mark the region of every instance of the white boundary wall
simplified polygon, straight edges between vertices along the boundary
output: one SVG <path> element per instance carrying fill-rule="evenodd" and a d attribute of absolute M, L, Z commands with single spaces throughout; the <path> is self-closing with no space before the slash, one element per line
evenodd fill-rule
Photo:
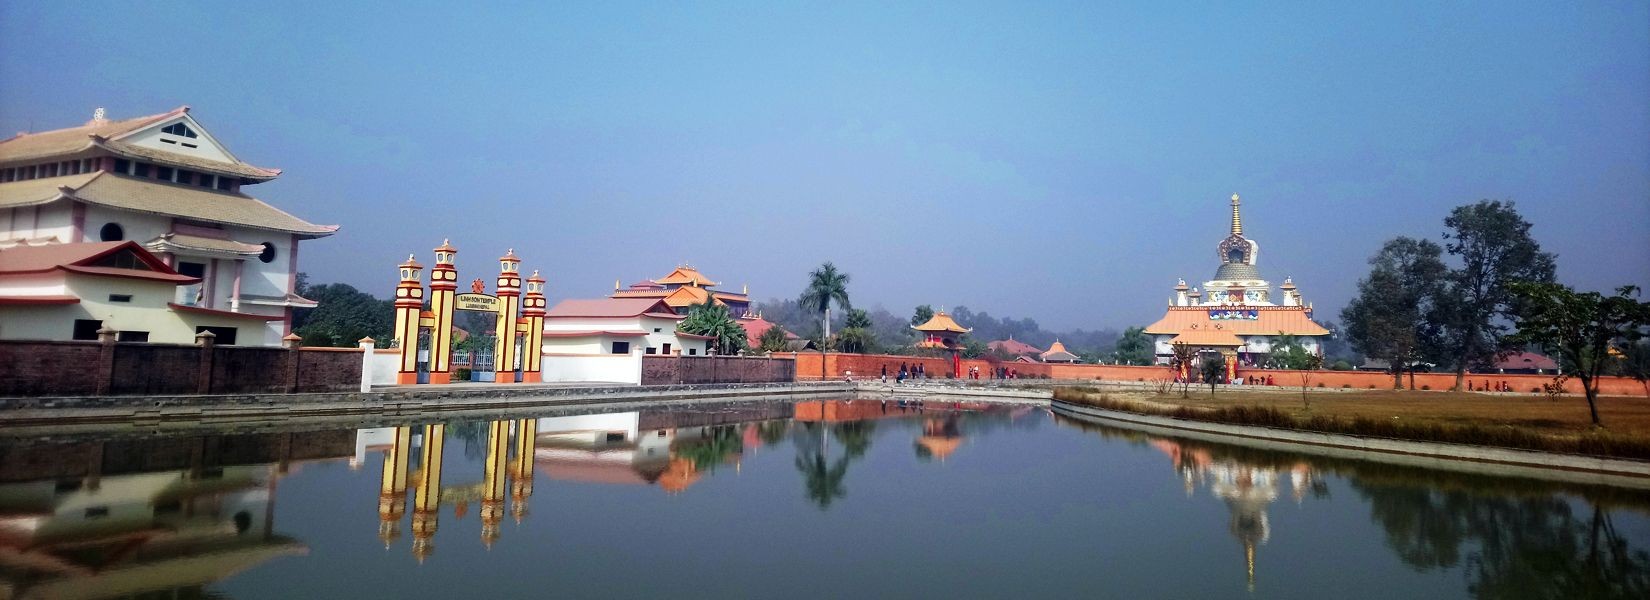
<path fill-rule="evenodd" d="M 640 385 L 642 373 L 642 354 L 634 351 L 630 354 L 611 355 L 607 354 L 544 354 L 541 362 L 542 382 L 560 382 L 618 383 Z"/>

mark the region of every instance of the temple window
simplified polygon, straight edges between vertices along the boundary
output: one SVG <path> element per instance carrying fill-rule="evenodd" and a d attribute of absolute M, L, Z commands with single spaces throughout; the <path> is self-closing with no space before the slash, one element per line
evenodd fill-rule
<path fill-rule="evenodd" d="M 611 343 L 611 354 L 630 354 L 630 342 L 616 341 Z"/>
<path fill-rule="evenodd" d="M 99 235 L 100 241 L 108 242 L 124 240 L 124 232 L 122 226 L 117 223 L 112 222 L 106 224 L 100 228 Z"/>
<path fill-rule="evenodd" d="M 188 138 L 196 138 L 197 134 L 181 122 L 166 127 L 162 129 L 163 133 L 180 136 Z"/>
<path fill-rule="evenodd" d="M 168 167 L 155 166 L 155 178 L 166 181 L 173 181 L 175 174 L 175 169 Z"/>
<path fill-rule="evenodd" d="M 140 177 L 150 177 L 151 165 L 144 163 L 134 163 L 131 169 L 131 174 Z"/>
<path fill-rule="evenodd" d="M 114 167 L 115 172 L 125 174 L 131 174 L 132 161 L 125 159 L 117 159 L 114 161 L 115 169 Z"/>
<path fill-rule="evenodd" d="M 72 340 L 97 340 L 97 331 L 102 328 L 102 321 L 90 319 L 76 319 L 73 324 Z"/>
<path fill-rule="evenodd" d="M 263 249 L 258 258 L 262 263 L 271 263 L 275 260 L 277 251 L 275 246 L 269 242 L 264 242 L 262 245 Z"/>
<path fill-rule="evenodd" d="M 218 176 L 215 181 L 215 187 L 219 190 L 230 191 L 232 188 L 232 182 L 231 178 L 220 176 Z"/>

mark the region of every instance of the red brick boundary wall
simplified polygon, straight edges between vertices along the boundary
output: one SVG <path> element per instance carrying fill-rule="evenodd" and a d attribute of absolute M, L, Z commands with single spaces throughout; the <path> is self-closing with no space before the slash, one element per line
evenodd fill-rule
<path fill-rule="evenodd" d="M 214 346 L 208 339 L 200 345 L 189 345 L 79 341 L 30 341 L 0 340 L 0 396 L 14 397 L 322 392 L 359 390 L 363 360 L 361 349 L 237 347 Z"/>
<path fill-rule="evenodd" d="M 897 374 L 900 365 L 923 364 L 930 378 L 945 379 L 953 376 L 949 359 L 910 356 L 804 352 L 775 354 L 795 359 L 797 380 L 817 380 L 821 378 L 821 359 L 825 365 L 825 379 L 843 379 L 851 371 L 855 379 L 874 379 L 880 377 L 882 368 L 886 366 L 890 380 Z M 993 362 L 980 359 L 962 359 L 962 368 L 965 374 L 970 367 L 979 367 L 982 379 L 987 378 L 994 367 L 1004 367 L 1016 370 L 1022 379 L 1150 381 L 1174 377 L 1166 366 L 1138 366 Z M 1393 381 L 1391 374 L 1382 372 L 1321 370 L 1310 372 L 1308 387 L 1391 390 Z M 1554 382 L 1551 375 L 1469 374 L 1466 379 L 1476 390 L 1505 383 L 1518 393 L 1541 393 L 1543 385 Z M 1633 379 L 1622 377 L 1604 377 L 1599 380 L 1600 392 L 1605 395 L 1646 396 L 1645 386 Z M 1271 377 L 1277 386 L 1300 387 L 1299 371 L 1240 369 L 1238 375 L 1244 377 Z M 1415 386 L 1421 389 L 1446 390 L 1454 386 L 1454 373 L 1416 373 Z M 1578 380 L 1570 379 L 1565 382 L 1565 393 L 1579 394 L 1583 391 Z M 1408 373 L 1404 377 L 1404 388 L 1410 388 L 1410 379 Z"/>
<path fill-rule="evenodd" d="M 796 380 L 796 362 L 792 357 L 685 356 L 653 356 L 643 356 L 641 385 L 667 385 L 690 384 L 791 382 Z"/>

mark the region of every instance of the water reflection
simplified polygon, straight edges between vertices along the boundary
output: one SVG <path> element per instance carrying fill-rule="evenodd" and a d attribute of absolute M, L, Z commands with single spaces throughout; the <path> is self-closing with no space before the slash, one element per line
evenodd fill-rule
<path fill-rule="evenodd" d="M 188 437 L 153 440 L 49 443 L 0 448 L 0 598 L 110 598 L 145 593 L 176 597 L 201 596 L 207 584 L 281 556 L 306 554 L 308 548 L 300 541 L 276 534 L 273 523 L 277 482 L 309 462 L 346 459 L 353 453 L 354 431 L 265 435 Z"/>
<path fill-rule="evenodd" d="M 1369 518 L 1384 530 L 1388 547 L 1413 570 L 1463 569 L 1469 594 L 1478 598 L 1650 598 L 1650 554 L 1641 538 L 1633 543 L 1616 528 L 1614 514 L 1623 509 L 1650 514 L 1650 499 L 1640 492 L 1615 488 L 1441 471 L 1151 435 L 1127 429 L 1096 425 L 1056 415 L 1057 422 L 1100 434 L 1150 446 L 1166 454 L 1190 497 L 1200 485 L 1225 503 L 1231 513 L 1230 530 L 1243 546 L 1251 590 L 1255 580 L 1255 550 L 1273 535 L 1266 509 L 1277 499 L 1281 480 L 1286 479 L 1294 502 L 1330 496 L 1325 475 L 1337 475 L 1368 504 Z"/>

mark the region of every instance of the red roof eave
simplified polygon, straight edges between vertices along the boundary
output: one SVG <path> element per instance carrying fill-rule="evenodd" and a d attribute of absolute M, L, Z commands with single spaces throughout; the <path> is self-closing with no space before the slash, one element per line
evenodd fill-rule
<path fill-rule="evenodd" d="M 284 315 L 262 315 L 221 310 L 195 306 L 189 306 L 172 303 L 168 303 L 169 307 L 176 311 L 225 317 L 252 319 L 267 321 L 277 321 L 285 319 Z"/>
<path fill-rule="evenodd" d="M 20 306 L 37 305 L 62 305 L 77 304 L 81 301 L 78 297 L 66 295 L 52 295 L 48 296 L 0 296 L 0 305 Z"/>

